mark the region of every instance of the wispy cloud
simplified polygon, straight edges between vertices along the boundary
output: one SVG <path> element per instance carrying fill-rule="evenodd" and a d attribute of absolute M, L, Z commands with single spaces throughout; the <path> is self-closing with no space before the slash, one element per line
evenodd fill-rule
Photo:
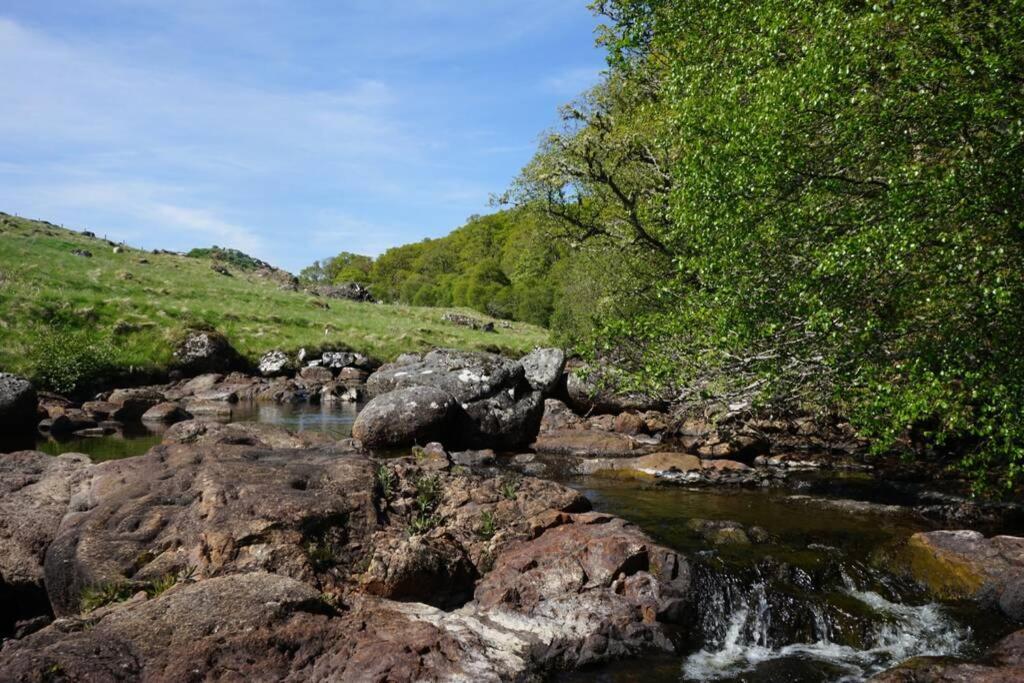
<path fill-rule="evenodd" d="M 597 84 L 603 71 L 602 67 L 591 66 L 587 67 L 575 67 L 566 69 L 549 76 L 542 81 L 542 88 L 564 97 L 574 97 Z"/>

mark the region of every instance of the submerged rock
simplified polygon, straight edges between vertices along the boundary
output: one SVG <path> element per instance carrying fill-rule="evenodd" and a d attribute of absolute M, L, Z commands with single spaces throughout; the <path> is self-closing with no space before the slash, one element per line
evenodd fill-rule
<path fill-rule="evenodd" d="M 1000 641 L 979 660 L 974 662 L 961 661 L 951 657 L 915 657 L 869 679 L 873 683 L 1015 683 L 1024 680 L 1024 629 L 1014 633 Z"/>

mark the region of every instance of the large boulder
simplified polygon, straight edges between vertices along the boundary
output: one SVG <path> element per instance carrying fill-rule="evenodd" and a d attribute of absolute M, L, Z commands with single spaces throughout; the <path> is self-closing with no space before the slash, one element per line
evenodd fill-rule
<path fill-rule="evenodd" d="M 15 635 L 18 622 L 49 614 L 49 606 L 44 585 L 44 555 L 68 509 L 71 498 L 85 474 L 89 461 L 85 455 L 69 454 L 55 457 L 39 452 L 20 452 L 0 456 L 0 605 L 0 638 Z"/>
<path fill-rule="evenodd" d="M 421 360 L 401 364 L 393 363 L 384 365 L 371 375 L 367 382 L 367 390 L 372 397 L 398 389 L 416 386 L 430 386 L 446 391 L 462 404 L 488 398 L 503 390 L 521 388 L 525 374 L 523 366 L 517 362 L 496 354 L 442 349 L 430 352 Z"/>
<path fill-rule="evenodd" d="M 188 374 L 219 372 L 225 372 L 237 363 L 238 355 L 224 336 L 217 332 L 205 330 L 193 330 L 186 333 L 173 351 L 174 362 L 177 367 Z"/>
<path fill-rule="evenodd" d="M 139 420 L 149 410 L 155 406 L 166 401 L 165 394 L 154 388 L 143 387 L 139 388 L 115 389 L 107 399 L 107 403 L 117 406 L 117 410 L 112 415 L 115 419 L 123 421 Z"/>
<path fill-rule="evenodd" d="M 454 398 L 444 390 L 428 386 L 410 386 L 379 395 L 368 403 L 358 415 L 353 426 L 353 437 L 360 440 L 365 447 L 373 449 L 394 448 L 444 439 L 448 434 L 458 407 Z"/>
<path fill-rule="evenodd" d="M 999 607 L 1009 618 L 1024 622 L 1024 584 L 1024 538 L 1004 535 L 987 538 L 979 532 L 966 530 L 918 532 L 907 541 L 906 553 L 910 574 L 938 597 L 944 599 L 976 599 Z"/>
<path fill-rule="evenodd" d="M 141 416 L 141 420 L 145 423 L 166 424 L 171 424 L 191 419 L 192 416 L 177 403 L 169 402 L 164 402 L 156 405 L 149 409 Z"/>
<path fill-rule="evenodd" d="M 30 382 L 18 376 L 6 373 L 0 373 L 0 433 L 9 434 L 33 432 L 38 421 L 37 416 L 38 397 Z"/>
<path fill-rule="evenodd" d="M 538 348 L 523 357 L 520 361 L 524 368 L 526 380 L 534 390 L 549 396 L 556 389 L 563 375 L 566 359 L 564 351 L 558 348 Z"/>
<path fill-rule="evenodd" d="M 543 394 L 531 387 L 522 364 L 495 354 L 445 350 L 434 350 L 420 359 L 410 358 L 383 366 L 369 377 L 365 386 L 370 396 L 382 396 L 399 389 L 415 387 L 430 387 L 449 394 L 458 404 L 449 429 L 435 437 L 450 447 L 495 448 L 514 448 L 528 444 L 539 430 L 543 409 Z M 388 441 L 392 445 L 407 445 L 412 442 L 406 434 L 403 441 Z M 375 399 L 364 409 L 364 413 L 374 406 Z"/>

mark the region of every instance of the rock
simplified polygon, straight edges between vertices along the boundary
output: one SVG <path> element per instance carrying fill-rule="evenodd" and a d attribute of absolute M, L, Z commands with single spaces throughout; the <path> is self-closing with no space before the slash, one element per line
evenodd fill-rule
<path fill-rule="evenodd" d="M 343 367 L 338 373 L 337 377 L 339 381 L 348 382 L 365 383 L 369 376 L 369 372 L 356 367 Z"/>
<path fill-rule="evenodd" d="M 97 426 L 97 421 L 82 410 L 69 408 L 64 410 L 54 418 L 40 422 L 39 427 L 40 431 L 47 431 L 51 434 L 57 436 L 70 434 L 80 430 L 93 428 Z"/>
<path fill-rule="evenodd" d="M 705 458 L 722 458 L 752 462 L 759 456 L 768 452 L 770 446 L 768 441 L 764 437 L 751 434 L 739 434 L 728 437 L 715 431 L 703 445 L 696 449 L 698 454 Z"/>
<path fill-rule="evenodd" d="M 327 445 L 334 442 L 328 435 L 318 432 L 292 432 L 281 426 L 261 423 L 231 423 L 227 424 L 191 420 L 175 424 L 163 434 L 162 444 L 224 444 L 258 446 L 267 448 L 296 449 Z"/>
<path fill-rule="evenodd" d="M 324 367 L 336 370 L 351 366 L 356 362 L 356 354 L 351 352 L 339 351 L 324 352 L 320 359 L 320 365 Z"/>
<path fill-rule="evenodd" d="M 462 405 L 462 412 L 457 412 L 457 424 L 454 433 L 447 435 L 447 442 L 455 446 L 465 446 L 479 448 L 495 448 L 509 450 L 527 445 L 538 432 L 543 412 L 543 401 L 541 392 L 533 392 L 517 399 L 511 393 L 501 392 L 492 397 Z"/>
<path fill-rule="evenodd" d="M 871 678 L 871 683 L 1013 683 L 1024 680 L 1024 629 L 1008 636 L 998 643 L 979 662 L 964 662 L 951 657 L 939 657 L 921 656 L 912 658 Z"/>
<path fill-rule="evenodd" d="M 341 402 L 346 403 L 353 403 L 358 402 L 364 398 L 362 392 L 359 387 L 347 386 L 339 382 L 331 382 L 326 384 L 321 388 L 320 397 L 321 401 L 327 403 Z"/>
<path fill-rule="evenodd" d="M 516 362 L 495 354 L 476 352 L 445 350 L 436 350 L 429 353 L 420 361 L 403 364 L 386 364 L 371 375 L 367 382 L 367 389 L 372 397 L 397 389 L 415 386 L 429 386 L 441 389 L 452 395 L 460 403 L 465 404 L 490 397 L 503 390 L 521 388 L 525 374 L 523 366 Z"/>
<path fill-rule="evenodd" d="M 659 410 L 665 404 L 661 399 L 636 392 L 621 392 L 615 388 L 615 383 L 608 372 L 583 366 L 569 373 L 567 380 L 567 390 L 571 405 L 580 413 L 605 413 L 616 414 L 626 411 L 640 411 Z"/>
<path fill-rule="evenodd" d="M 46 549 L 55 536 L 78 485 L 84 477 L 89 461 L 85 455 L 70 454 L 54 457 L 37 451 L 4 454 L 0 459 L 0 605 L 0 638 L 13 636 L 17 622 L 51 614 L 44 583 L 44 557 Z"/>
<path fill-rule="evenodd" d="M 699 534 L 707 541 L 715 545 L 751 545 L 751 540 L 743 526 L 736 522 L 719 520 L 692 519 L 687 522 L 687 528 Z"/>
<path fill-rule="evenodd" d="M 217 332 L 208 330 L 191 330 L 186 333 L 173 352 L 174 364 L 188 374 L 225 372 L 238 362 L 238 355 L 223 335 Z"/>
<path fill-rule="evenodd" d="M 539 431 L 544 432 L 566 429 L 583 429 L 585 425 L 585 420 L 576 414 L 565 404 L 559 400 L 549 398 L 544 401 L 544 410 Z"/>
<path fill-rule="evenodd" d="M 654 444 L 643 444 L 624 434 L 594 430 L 561 429 L 539 434 L 531 448 L 540 453 L 586 457 L 630 457 L 654 451 L 658 447 Z"/>
<path fill-rule="evenodd" d="M 643 433 L 646 429 L 646 424 L 643 418 L 635 413 L 627 413 L 618 414 L 614 419 L 613 430 L 616 432 L 629 435 L 634 435 Z"/>
<path fill-rule="evenodd" d="M 1012 619 L 1021 620 L 1024 616 L 1021 606 L 1021 578 L 1024 574 L 1024 538 L 1009 536 L 995 536 L 987 539 L 980 533 L 973 530 L 918 532 L 907 541 L 906 554 L 910 573 L 935 596 L 944 599 L 977 599 L 984 603 L 997 605 Z"/>
<path fill-rule="evenodd" d="M 138 420 L 147 411 L 156 405 L 165 401 L 166 397 L 159 391 L 149 388 L 133 388 L 129 389 L 115 389 L 108 398 L 109 403 L 118 406 L 118 410 L 111 415 L 115 419 L 122 421 Z"/>
<path fill-rule="evenodd" d="M 11 434 L 29 433 L 34 430 L 37 423 L 37 414 L 38 397 L 30 382 L 18 376 L 6 373 L 0 373 L 0 433 Z"/>
<path fill-rule="evenodd" d="M 87 258 L 91 258 L 93 255 L 89 250 L 81 249 L 75 249 L 71 250 L 71 254 L 78 256 Z"/>
<path fill-rule="evenodd" d="M 164 402 L 156 405 L 145 412 L 141 418 L 143 422 L 148 422 L 164 424 L 170 424 L 191 419 L 193 416 L 177 404 L 172 402 Z"/>
<path fill-rule="evenodd" d="M 282 351 L 278 350 L 274 350 L 266 353 L 262 356 L 258 364 L 258 369 L 261 374 L 266 377 L 280 376 L 287 373 L 292 367 L 291 359 Z"/>
<path fill-rule="evenodd" d="M 210 401 L 193 399 L 187 402 L 187 411 L 194 417 L 205 417 L 214 419 L 229 420 L 233 413 L 233 408 L 231 403 L 220 401 Z"/>
<path fill-rule="evenodd" d="M 515 448 L 529 443 L 539 429 L 543 406 L 540 392 L 533 391 L 526 381 L 523 366 L 516 362 L 491 353 L 438 350 L 429 353 L 420 361 L 403 364 L 386 364 L 371 375 L 366 384 L 369 395 L 376 396 L 397 389 L 420 386 L 437 388 L 452 396 L 461 405 L 450 432 L 437 437 L 453 448 Z"/>
<path fill-rule="evenodd" d="M 14 680 L 34 680 L 49 670 L 71 680 L 537 680 L 551 672 L 658 649 L 673 650 L 666 624 L 678 622 L 691 583 L 687 559 L 654 543 L 635 527 L 611 516 L 586 512 L 588 502 L 572 489 L 537 479 L 497 480 L 407 458 L 375 462 L 343 448 L 286 450 L 207 443 L 159 447 L 143 456 L 88 466 L 89 476 L 79 484 L 51 542 L 43 539 L 46 581 L 58 620 L 0 650 L 0 671 Z M 79 616 L 80 596 L 87 586 L 117 586 L 128 599 Z M 141 589 L 175 574 L 179 582 L 150 599 Z M 431 520 L 410 532 L 410 522 L 428 512 Z M 442 611 L 423 602 L 427 600 L 455 609 Z"/>
<path fill-rule="evenodd" d="M 193 397 L 195 401 L 214 402 L 237 403 L 239 399 L 237 391 L 232 386 L 224 385 L 196 392 Z"/>
<path fill-rule="evenodd" d="M 702 468 L 701 461 L 697 457 L 690 454 L 670 452 L 658 452 L 638 457 L 614 458 L 585 458 L 573 470 L 580 474 L 634 473 L 650 477 L 666 472 L 699 472 Z"/>
<path fill-rule="evenodd" d="M 496 462 L 496 455 L 494 451 L 490 449 L 472 450 L 452 452 L 450 455 L 452 462 L 459 466 L 468 467 L 486 467 L 493 466 Z"/>
<path fill-rule="evenodd" d="M 453 397 L 443 390 L 425 386 L 413 386 L 392 391 L 378 396 L 370 401 L 358 415 L 353 426 L 352 436 L 361 441 L 365 447 L 373 449 L 394 448 L 444 439 L 454 419 L 457 406 Z"/>
<path fill-rule="evenodd" d="M 403 366 L 421 362 L 423 358 L 422 354 L 414 353 L 403 353 L 398 356 L 392 364 L 394 366 Z"/>
<path fill-rule="evenodd" d="M 174 390 L 176 400 L 182 398 L 211 390 L 224 379 L 224 375 L 217 373 L 206 373 L 195 377 L 185 382 Z M 166 392 L 170 399 L 172 391 Z"/>
<path fill-rule="evenodd" d="M 642 414 L 645 427 L 645 431 L 652 434 L 657 434 L 665 431 L 669 429 L 669 418 L 665 413 L 658 411 L 647 411 Z"/>
<path fill-rule="evenodd" d="M 210 265 L 211 270 L 223 276 L 232 277 L 232 274 L 228 268 L 224 265 L 213 261 Z"/>
<path fill-rule="evenodd" d="M 322 384 L 334 380 L 334 375 L 331 370 L 326 367 L 304 367 L 299 372 L 299 376 L 307 382 L 320 383 Z"/>
<path fill-rule="evenodd" d="M 121 405 L 105 401 L 89 401 L 82 404 L 82 410 L 86 412 L 93 420 L 100 421 L 110 419 L 117 419 L 113 417 L 121 410 Z"/>
<path fill-rule="evenodd" d="M 467 315 L 451 312 L 446 312 L 441 316 L 441 320 L 452 324 L 486 332 L 495 332 L 495 327 L 493 322 L 485 321 Z"/>
<path fill-rule="evenodd" d="M 520 361 L 524 368 L 526 380 L 534 390 L 549 396 L 556 388 L 562 377 L 566 360 L 564 350 L 557 348 L 538 348 L 523 357 Z"/>
<path fill-rule="evenodd" d="M 345 299 L 361 302 L 373 302 L 373 296 L 365 286 L 355 282 L 351 282 L 339 285 L 322 285 L 307 290 L 316 296 L 320 296 L 328 298 Z"/>

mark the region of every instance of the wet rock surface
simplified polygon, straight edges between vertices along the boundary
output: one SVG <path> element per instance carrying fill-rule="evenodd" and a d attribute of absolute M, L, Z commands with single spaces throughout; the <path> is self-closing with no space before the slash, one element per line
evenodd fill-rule
<path fill-rule="evenodd" d="M 14 680 L 36 680 L 49 670 L 71 679 L 195 680 L 216 678 L 374 680 L 525 680 L 554 668 L 567 668 L 673 646 L 665 625 L 679 618 L 690 580 L 687 558 L 657 544 L 621 518 L 587 512 L 590 504 L 577 492 L 552 482 L 528 478 L 482 477 L 454 464 L 438 444 L 409 457 L 377 462 L 344 445 L 293 450 L 199 441 L 160 446 L 141 457 L 90 465 L 76 459 L 26 454 L 17 457 L 20 467 L 0 469 L 0 484 L 21 492 L 17 512 L 43 498 L 48 506 L 23 554 L 26 578 L 38 581 L 42 566 L 56 622 L 0 650 L 0 670 Z M 101 588 L 117 598 L 97 608 L 95 596 Z M 7 527 L 15 510 L 2 508 Z M 287 442 L 285 433 L 262 441 Z"/>
<path fill-rule="evenodd" d="M 1024 579 L 1024 538 L 1003 535 L 986 538 L 981 532 L 966 530 L 943 531 L 916 533 L 907 541 L 906 554 L 910 573 L 936 596 L 946 599 L 972 598 L 996 606 L 1014 621 L 1024 622 L 1024 601 L 1022 597 L 1022 583 Z"/>
<path fill-rule="evenodd" d="M 1014 683 L 1024 680 L 1024 630 L 1012 634 L 1001 641 L 977 661 L 971 662 L 960 661 L 950 657 L 915 657 L 870 679 L 872 683 Z"/>

